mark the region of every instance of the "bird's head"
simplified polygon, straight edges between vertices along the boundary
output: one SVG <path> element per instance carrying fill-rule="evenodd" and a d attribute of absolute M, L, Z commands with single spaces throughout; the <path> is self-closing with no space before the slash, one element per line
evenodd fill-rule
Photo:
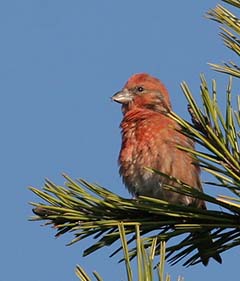
<path fill-rule="evenodd" d="M 144 73 L 139 73 L 141 74 L 136 74 L 129 78 L 123 89 L 112 96 L 112 100 L 122 104 L 123 114 L 135 107 L 145 109 L 151 110 L 163 113 L 168 113 L 171 109 L 171 105 L 168 94 L 167 90 L 160 80 L 149 75 Z"/>

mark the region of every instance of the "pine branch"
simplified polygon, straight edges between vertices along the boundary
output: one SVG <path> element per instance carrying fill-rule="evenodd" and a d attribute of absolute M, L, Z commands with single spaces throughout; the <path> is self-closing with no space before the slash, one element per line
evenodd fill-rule
<path fill-rule="evenodd" d="M 124 253 L 127 272 L 127 280 L 130 281 L 136 280 L 143 281 L 147 280 L 150 281 L 156 280 L 154 277 L 156 276 L 159 281 L 171 281 L 170 275 L 165 275 L 164 269 L 165 267 L 165 261 L 166 243 L 161 241 L 160 248 L 160 260 L 156 262 L 155 255 L 156 248 L 157 246 L 156 239 L 153 240 L 149 250 L 146 250 L 144 243 L 145 243 L 144 239 L 140 237 L 140 232 L 139 225 L 135 225 L 136 240 L 137 256 L 137 271 L 138 275 L 136 279 L 132 272 L 131 268 L 131 261 L 129 257 L 129 252 L 128 245 L 126 237 L 127 235 L 124 224 L 120 223 L 118 226 L 119 232 L 121 236 L 121 241 L 123 248 Z M 76 274 L 81 281 L 91 281 L 90 276 L 85 272 L 83 268 L 78 265 L 76 268 Z M 97 272 L 93 272 L 95 278 L 94 280 L 100 281 L 104 281 Z M 178 276 L 178 281 L 183 281 L 184 279 Z M 157 273 L 154 275 L 154 271 Z"/>
<path fill-rule="evenodd" d="M 240 8 L 240 1 L 238 0 L 223 0 L 223 2 L 225 2 L 229 4 L 238 7 L 236 8 Z"/>
<path fill-rule="evenodd" d="M 239 195 L 240 189 L 240 159 L 239 148 L 237 127 L 239 123 L 235 117 L 240 115 L 239 111 L 233 111 L 231 97 L 232 79 L 230 79 L 226 92 L 226 112 L 224 118 L 217 103 L 216 84 L 215 80 L 212 83 L 212 91 L 211 95 L 204 76 L 201 76 L 201 92 L 202 102 L 204 106 L 204 111 L 201 111 L 197 105 L 186 83 L 182 83 L 182 88 L 189 104 L 190 111 L 192 118 L 193 124 L 190 124 L 172 112 L 171 116 L 182 126 L 184 135 L 185 134 L 194 140 L 207 150 L 207 152 L 191 150 L 184 148 L 179 148 L 189 152 L 196 156 L 200 162 L 200 165 L 209 173 L 213 174 L 217 180 L 219 185 L 225 186 L 235 194 Z"/>
<path fill-rule="evenodd" d="M 150 247 L 152 241 L 156 236 L 158 243 L 163 240 L 168 240 L 176 236 L 204 229 L 213 230 L 217 229 L 222 230 L 217 234 L 212 232 L 212 238 L 219 242 L 229 228 L 234 229 L 234 234 L 239 234 L 239 224 L 240 206 L 233 205 L 229 202 L 224 202 L 216 199 L 208 195 L 201 193 L 190 187 L 186 186 L 181 189 L 181 193 L 199 198 L 206 201 L 211 202 L 226 209 L 226 211 L 208 211 L 195 208 L 177 205 L 172 205 L 167 202 L 151 198 L 127 199 L 122 198 L 99 186 L 90 184 L 83 180 L 75 181 L 65 175 L 66 182 L 64 187 L 58 186 L 47 180 L 43 191 L 33 188 L 30 189 L 41 198 L 45 200 L 48 204 L 43 204 L 31 203 L 35 207 L 34 212 L 38 215 L 31 220 L 45 220 L 57 230 L 57 237 L 67 232 L 74 232 L 75 238 L 68 244 L 70 245 L 82 240 L 90 236 L 98 241 L 84 251 L 84 257 L 105 246 L 110 245 L 119 240 L 120 236 L 118 227 L 119 223 L 124 223 L 127 235 L 130 235 L 128 242 L 136 238 L 135 234 L 135 228 L 136 224 L 141 225 L 141 234 L 147 235 L 153 235 L 148 237 L 145 247 Z M 222 252 L 230 247 L 231 239 L 227 239 L 224 244 L 217 246 L 217 242 L 212 246 Z M 192 247 L 188 254 L 197 248 L 193 245 L 197 242 L 192 239 L 189 243 Z M 136 248 L 131 252 L 131 258 L 136 256 Z M 199 262 L 199 257 L 197 254 L 195 261 Z M 173 247 L 166 250 L 173 252 Z M 158 230 L 158 234 L 150 234 Z M 160 252 L 156 250 L 156 255 Z M 179 244 L 174 246 L 177 248 Z"/>
<path fill-rule="evenodd" d="M 207 17 L 222 24 L 220 35 L 226 47 L 233 51 L 239 56 L 240 52 L 240 41 L 239 37 L 240 31 L 240 22 L 237 16 L 236 16 L 227 9 L 220 5 L 218 5 L 207 13 Z M 227 63 L 226 62 L 221 65 L 210 63 L 210 65 L 214 70 L 228 74 L 236 77 L 240 77 L 240 68 L 233 62 L 231 61 Z M 223 1 L 240 8 L 240 4 L 239 0 L 225 0 Z"/>

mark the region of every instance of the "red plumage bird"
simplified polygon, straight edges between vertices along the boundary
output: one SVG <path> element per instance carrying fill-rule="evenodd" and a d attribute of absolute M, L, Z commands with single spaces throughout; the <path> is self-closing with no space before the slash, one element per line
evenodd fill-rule
<path fill-rule="evenodd" d="M 201 208 L 206 209 L 204 201 L 200 200 L 171 191 L 164 189 L 164 184 L 176 184 L 164 175 L 160 175 L 147 170 L 146 167 L 152 168 L 158 170 L 163 173 L 178 179 L 187 184 L 201 191 L 202 189 L 199 175 L 200 171 L 198 166 L 193 164 L 194 160 L 191 154 L 177 148 L 178 145 L 193 149 L 194 145 L 193 141 L 179 132 L 180 126 L 172 119 L 167 115 L 171 110 L 171 104 L 167 90 L 160 80 L 144 73 L 133 75 L 127 82 L 122 90 L 116 93 L 112 98 L 115 101 L 122 104 L 123 119 L 121 123 L 122 135 L 122 144 L 119 156 L 120 173 L 126 186 L 131 194 L 135 196 L 141 195 L 151 197 L 159 198 L 174 204 L 179 204 L 195 206 Z M 207 265 L 210 257 L 203 252 L 212 242 L 209 236 L 208 242 L 203 245 L 198 246 L 201 259 L 204 265 Z M 221 264 L 221 258 L 218 253 L 213 253 L 211 256 Z"/>

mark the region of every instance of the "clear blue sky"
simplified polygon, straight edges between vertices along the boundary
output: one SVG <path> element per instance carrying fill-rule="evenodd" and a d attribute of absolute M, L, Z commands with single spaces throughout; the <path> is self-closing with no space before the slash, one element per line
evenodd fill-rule
<path fill-rule="evenodd" d="M 74 273 L 75 264 L 81 264 L 89 273 L 96 269 L 107 280 L 126 280 L 122 265 L 117 265 L 117 259 L 108 260 L 110 249 L 106 249 L 86 258 L 81 258 L 82 250 L 88 246 L 87 240 L 70 247 L 64 246 L 73 237 L 69 235 L 58 239 L 54 238 L 54 230 L 26 220 L 32 214 L 28 201 L 39 201 L 27 188 L 30 185 L 41 188 L 46 177 L 60 184 L 64 181 L 60 175 L 64 171 L 74 178 L 82 177 L 91 182 L 96 182 L 124 196 L 129 196 L 122 184 L 118 174 L 117 159 L 120 143 L 119 123 L 121 119 L 120 107 L 108 99 L 112 94 L 121 88 L 129 76 L 137 72 L 147 72 L 160 78 L 169 89 L 175 111 L 183 117 L 187 117 L 185 100 L 179 86 L 181 81 L 186 80 L 197 97 L 199 93 L 199 74 L 204 72 L 209 80 L 215 77 L 219 82 L 219 98 L 224 97 L 223 88 L 227 80 L 225 76 L 211 71 L 206 62 L 221 62 L 222 60 L 235 59 L 234 55 L 224 47 L 218 36 L 218 24 L 204 18 L 204 13 L 221 1 L 212 0 L 198 1 L 151 1 L 135 0 L 129 1 L 93 0 L 89 1 L 37 0 L 10 0 L 0 2 L 0 91 L 1 155 L 0 159 L 1 171 L 1 226 L 0 253 L 1 264 L 0 281 L 22 280 L 27 281 L 58 280 L 77 280 Z M 184 276 L 186 280 L 215 280 L 222 281 L 239 274 L 237 254 L 240 250 L 233 250 L 223 254 L 223 266 L 211 262 L 207 268 L 200 265 L 186 269 L 179 265 L 166 268 L 175 281 L 178 275 Z M 211 186 L 204 189 L 211 192 Z"/>

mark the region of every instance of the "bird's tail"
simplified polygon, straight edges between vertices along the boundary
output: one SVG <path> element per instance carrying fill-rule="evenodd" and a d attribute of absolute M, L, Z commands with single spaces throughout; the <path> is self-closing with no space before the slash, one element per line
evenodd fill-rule
<path fill-rule="evenodd" d="M 198 249 L 200 258 L 203 264 L 203 265 L 207 266 L 208 263 L 210 258 L 212 258 L 216 260 L 217 262 L 221 264 L 222 262 L 221 256 L 219 254 L 214 248 L 213 245 L 213 240 L 212 240 L 209 232 L 207 231 L 200 231 L 193 234 L 193 239 L 196 240 L 197 240 L 196 245 Z"/>

